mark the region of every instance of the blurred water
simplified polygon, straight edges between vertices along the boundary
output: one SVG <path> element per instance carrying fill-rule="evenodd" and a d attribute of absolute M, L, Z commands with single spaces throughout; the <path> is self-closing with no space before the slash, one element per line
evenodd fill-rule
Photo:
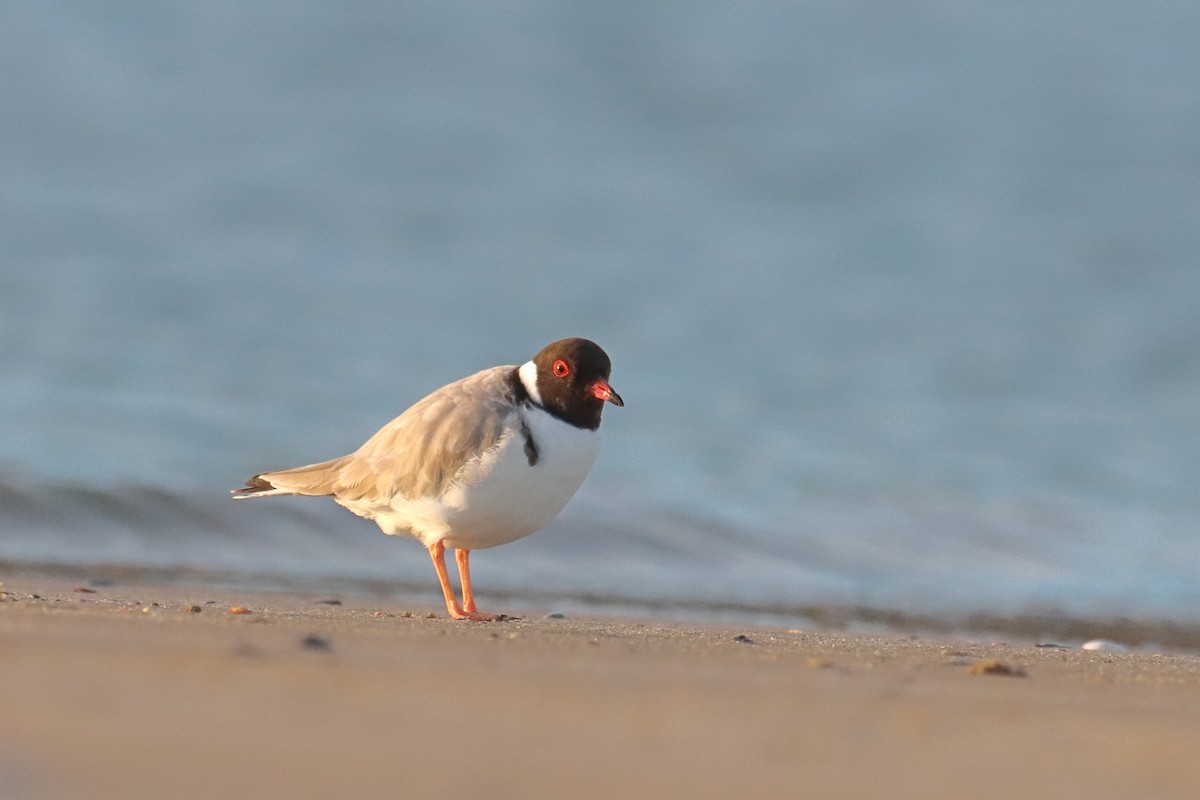
<path fill-rule="evenodd" d="M 905 3 L 490 4 L 253 2 L 96 4 L 15 0 L 0 16 L 0 558 L 71 563 L 185 564 L 252 571 L 433 581 L 422 552 L 325 503 L 291 499 L 233 506 L 224 492 L 253 472 L 341 455 L 430 389 L 487 365 L 521 362 L 552 338 L 585 334 L 608 349 L 627 408 L 606 412 L 606 451 L 580 495 L 546 533 L 477 558 L 480 587 L 770 605 L 857 602 L 895 608 L 1012 610 L 1037 606 L 1158 618 L 1200 618 L 1196 478 L 1200 471 L 1200 49 L 1200 5 L 1179 2 Z"/>

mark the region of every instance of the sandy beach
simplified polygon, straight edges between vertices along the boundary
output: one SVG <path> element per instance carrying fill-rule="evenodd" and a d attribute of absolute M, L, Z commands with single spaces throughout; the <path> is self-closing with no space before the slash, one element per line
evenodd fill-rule
<path fill-rule="evenodd" d="M 1097 652 L 1015 643 L 809 630 L 536 615 L 491 625 L 453 622 L 439 609 L 346 595 L 253 592 L 191 585 L 90 584 L 61 577 L 6 573 L 0 600 L 0 796 L 5 798 L 460 797 L 500 798 L 623 797 L 1186 798 L 1200 792 L 1200 657 L 1191 652 Z"/>

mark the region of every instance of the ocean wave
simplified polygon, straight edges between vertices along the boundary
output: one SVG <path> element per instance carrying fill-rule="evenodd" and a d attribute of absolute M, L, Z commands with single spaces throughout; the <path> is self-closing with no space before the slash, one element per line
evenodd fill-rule
<path fill-rule="evenodd" d="M 835 505 L 812 504 L 803 515 L 767 524 L 731 521 L 665 508 L 612 509 L 594 500 L 578 500 L 543 532 L 473 559 L 480 592 L 491 596 L 582 598 L 593 604 L 745 615 L 791 616 L 903 626 L 905 619 L 931 630 L 939 618 L 1013 619 L 1053 608 L 1053 616 L 1075 619 L 1126 617 L 1182 624 L 1197 621 L 1200 589 L 1177 561 L 1127 563 L 1120 539 L 1097 526 L 1085 536 L 1052 536 L 1012 509 L 955 507 L 907 500 L 903 512 L 866 497 L 853 504 L 842 499 Z M 106 565 L 267 576 L 272 580 L 374 582 L 436 588 L 428 558 L 416 541 L 382 535 L 376 527 L 321 498 L 278 498 L 232 503 L 225 488 L 199 487 L 183 491 L 134 484 L 108 487 L 68 484 L 38 484 L 12 479 L 0 481 L 0 559 L 22 564 Z"/>

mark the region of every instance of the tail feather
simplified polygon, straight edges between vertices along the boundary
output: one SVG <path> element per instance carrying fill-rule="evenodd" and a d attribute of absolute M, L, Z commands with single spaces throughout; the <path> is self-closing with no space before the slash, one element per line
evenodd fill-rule
<path fill-rule="evenodd" d="M 231 491 L 234 499 L 241 499 L 279 495 L 297 495 L 320 496 L 332 494 L 344 457 L 334 460 L 296 468 L 261 473 L 248 479 L 245 486 Z"/>

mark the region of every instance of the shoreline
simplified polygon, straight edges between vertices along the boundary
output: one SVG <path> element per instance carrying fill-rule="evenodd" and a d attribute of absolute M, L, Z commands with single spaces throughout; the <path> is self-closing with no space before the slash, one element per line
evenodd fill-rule
<path fill-rule="evenodd" d="M 61 577 L 7 572 L 0 574 L 0 701 L 6 734 L 0 745 L 0 795 L 18 800 L 58 797 L 358 797 L 476 796 L 493 798 L 690 796 L 833 797 L 1189 797 L 1199 784 L 1200 657 L 1193 654 L 1096 652 L 944 636 L 904 635 L 580 615 L 481 624 L 450 621 L 432 604 L 319 592 L 267 592 L 217 586 L 138 583 L 92 586 Z"/>
<path fill-rule="evenodd" d="M 1016 642 L 1077 646 L 1095 639 L 1117 642 L 1131 650 L 1200 653 L 1200 622 L 1104 614 L 1081 615 L 1046 609 L 1010 612 L 968 611 L 957 614 L 849 604 L 809 604 L 768 607 L 730 601 L 694 603 L 664 599 L 643 599 L 587 594 L 569 595 L 536 591 L 516 592 L 488 587 L 487 607 L 539 615 L 555 611 L 623 619 L 776 628 L 805 627 L 861 633 L 1001 639 Z M 334 594 L 369 600 L 426 604 L 435 612 L 441 608 L 435 583 L 247 572 L 180 566 L 148 566 L 124 564 L 77 565 L 0 559 L 0 575 L 21 575 L 89 585 L 150 585 L 168 587 L 218 587 L 235 591 Z"/>

